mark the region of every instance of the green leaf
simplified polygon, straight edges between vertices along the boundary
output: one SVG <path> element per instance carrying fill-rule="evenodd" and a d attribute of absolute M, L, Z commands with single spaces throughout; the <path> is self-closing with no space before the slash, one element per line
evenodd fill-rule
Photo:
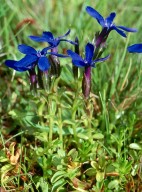
<path fill-rule="evenodd" d="M 59 180 L 55 183 L 54 184 L 52 188 L 51 192 L 58 192 L 60 188 L 66 184 L 68 182 L 63 179 L 61 179 Z"/>
<path fill-rule="evenodd" d="M 135 164 L 137 165 L 134 165 L 134 167 L 132 169 L 131 175 L 134 176 L 138 173 L 139 165 Z"/>
<path fill-rule="evenodd" d="M 61 164 L 61 162 L 62 158 L 56 155 L 52 157 L 52 162 L 54 166 L 57 166 Z"/>
<path fill-rule="evenodd" d="M 36 132 L 35 135 L 35 137 L 41 141 L 46 142 L 47 142 L 48 138 L 48 136 L 47 132 L 41 132 L 43 133 Z"/>
<path fill-rule="evenodd" d="M 40 186 L 42 190 L 42 192 L 48 192 L 48 183 L 46 181 L 45 182 L 43 178 L 40 178 L 39 182 L 40 184 Z"/>
<path fill-rule="evenodd" d="M 4 182 L 4 177 L 7 173 L 8 172 L 14 168 L 14 166 L 10 164 L 7 164 L 1 168 L 1 182 Z"/>
<path fill-rule="evenodd" d="M 99 140 L 104 138 L 104 135 L 100 133 L 97 133 L 93 135 L 94 140 L 95 139 L 98 139 Z"/>
<path fill-rule="evenodd" d="M 8 158 L 1 156 L 0 158 L 0 162 L 5 162 L 9 160 Z"/>
<path fill-rule="evenodd" d="M 96 161 L 91 161 L 91 165 L 94 169 L 98 169 L 98 165 L 99 167 L 98 163 L 94 162 Z"/>
<path fill-rule="evenodd" d="M 111 189 L 117 189 L 119 186 L 119 180 L 115 180 L 111 181 L 108 185 L 108 188 Z"/>
<path fill-rule="evenodd" d="M 54 183 L 60 179 L 60 178 L 65 177 L 63 176 L 67 173 L 64 171 L 57 171 L 53 176 L 51 179 L 51 182 Z"/>
<path fill-rule="evenodd" d="M 96 178 L 97 181 L 100 182 L 104 179 L 104 172 L 97 171 Z"/>
<path fill-rule="evenodd" d="M 73 161 L 78 157 L 78 151 L 74 148 L 72 149 L 68 152 L 68 156 L 72 156 L 71 157 Z"/>
<path fill-rule="evenodd" d="M 84 133 L 85 134 L 81 133 L 78 133 L 77 136 L 82 139 L 88 140 L 90 138 Z"/>
<path fill-rule="evenodd" d="M 136 143 L 132 143 L 128 146 L 132 149 L 137 150 L 142 150 L 142 148 Z"/>
<path fill-rule="evenodd" d="M 95 176 L 96 174 L 96 170 L 94 168 L 90 168 L 85 171 L 86 175 L 91 176 Z"/>

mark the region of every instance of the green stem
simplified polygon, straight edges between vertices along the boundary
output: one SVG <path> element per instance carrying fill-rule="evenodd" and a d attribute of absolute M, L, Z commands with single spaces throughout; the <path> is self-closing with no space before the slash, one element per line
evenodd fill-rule
<path fill-rule="evenodd" d="M 99 93 L 100 95 L 100 99 L 102 104 L 103 112 L 102 111 L 103 115 L 103 124 L 105 124 L 104 127 L 105 125 L 106 131 L 106 143 L 108 143 L 110 139 L 110 135 L 109 120 L 109 116 L 106 105 L 106 92 L 105 89 L 102 97 L 101 93 Z"/>
<path fill-rule="evenodd" d="M 49 101 L 49 141 L 51 142 L 52 141 L 53 133 L 53 120 L 52 113 L 52 109 L 51 104 L 52 106 L 52 101 Z"/>
<path fill-rule="evenodd" d="M 115 75 L 114 82 L 113 81 L 112 86 L 110 90 L 110 97 L 112 97 L 115 92 L 120 75 L 122 69 L 123 71 L 123 65 L 124 61 L 127 51 L 128 44 L 129 42 L 130 36 L 129 34 L 125 45 L 125 46 L 123 54 L 119 63 L 118 69 L 115 71 Z"/>
<path fill-rule="evenodd" d="M 75 124 L 75 119 L 76 119 L 76 110 L 72 112 L 72 121 L 73 121 L 73 125 L 72 128 L 73 128 L 73 134 L 74 134 L 74 137 L 76 142 L 77 141 L 77 131 L 76 131 L 76 124 Z M 74 106 L 74 105 L 73 105 Z M 74 108 L 74 107 L 73 107 Z"/>
<path fill-rule="evenodd" d="M 78 143 L 77 133 L 76 128 L 76 121 L 75 123 L 77 113 L 78 111 L 78 107 L 76 107 L 78 101 L 78 97 L 80 88 L 79 81 L 74 80 L 76 81 L 75 82 L 77 86 L 76 85 L 75 97 L 73 103 L 72 111 L 72 115 L 73 127 L 72 125 L 74 137 L 76 142 Z"/>
<path fill-rule="evenodd" d="M 62 113 L 61 106 L 59 106 L 58 110 L 59 124 L 58 122 L 59 132 L 59 138 L 62 144 L 61 143 L 61 148 L 63 148 L 63 136 L 62 123 Z"/>
<path fill-rule="evenodd" d="M 88 136 L 91 142 L 93 140 L 92 136 L 91 125 L 92 116 L 91 107 L 92 106 L 89 100 L 89 98 L 85 100 L 86 104 L 86 113 L 88 121 L 87 121 L 88 135 Z"/>

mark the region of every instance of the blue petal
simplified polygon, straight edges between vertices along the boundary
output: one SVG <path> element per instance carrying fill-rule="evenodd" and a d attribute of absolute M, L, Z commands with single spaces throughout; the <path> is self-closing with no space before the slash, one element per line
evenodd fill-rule
<path fill-rule="evenodd" d="M 111 56 L 109 55 L 103 58 L 95 59 L 92 63 L 92 67 L 96 67 L 93 65 L 98 62 L 102 62 L 106 60 Z"/>
<path fill-rule="evenodd" d="M 34 55 L 26 55 L 25 57 L 20 60 L 16 62 L 16 66 L 19 67 L 26 67 L 33 64 L 33 63 L 37 61 L 38 57 Z"/>
<path fill-rule="evenodd" d="M 104 19 L 96 10 L 91 7 L 87 6 L 86 9 L 87 13 L 91 16 L 95 18 L 102 27 L 106 26 L 105 25 L 105 23 Z"/>
<path fill-rule="evenodd" d="M 46 42 L 46 39 L 43 37 L 33 36 L 29 36 L 30 39 L 37 42 Z"/>
<path fill-rule="evenodd" d="M 79 60 L 72 60 L 73 65 L 77 66 L 78 67 L 85 67 L 86 65 L 87 64 L 83 61 Z"/>
<path fill-rule="evenodd" d="M 58 39 L 60 39 L 66 37 L 70 32 L 70 30 L 68 30 L 63 36 L 59 36 Z"/>
<path fill-rule="evenodd" d="M 27 54 L 36 54 L 37 52 L 34 48 L 23 44 L 18 46 L 18 50 L 22 53 Z"/>
<path fill-rule="evenodd" d="M 54 55 L 58 57 L 62 57 L 63 58 L 70 57 L 68 55 L 60 54 L 52 52 L 47 52 L 47 54 Z"/>
<path fill-rule="evenodd" d="M 112 29 L 110 30 L 116 30 L 121 36 L 126 37 L 127 37 L 125 33 L 121 30 L 119 29 L 115 26 L 114 26 L 110 28 Z"/>
<path fill-rule="evenodd" d="M 47 42 L 49 40 L 54 40 L 53 34 L 52 33 L 48 31 L 49 32 L 44 32 L 42 33 L 42 37 L 46 38 Z"/>
<path fill-rule="evenodd" d="M 129 28 L 122 26 L 115 26 L 125 31 L 130 32 L 137 32 L 138 30 L 134 28 Z"/>
<path fill-rule="evenodd" d="M 46 71 L 50 68 L 50 64 L 48 59 L 46 58 L 48 57 L 40 57 L 38 61 L 38 66 L 41 71 Z"/>
<path fill-rule="evenodd" d="M 14 64 L 18 61 L 12 60 L 6 60 L 5 63 L 7 66 L 13 68 Z"/>
<path fill-rule="evenodd" d="M 80 55 L 79 55 L 76 53 L 70 50 L 67 50 L 67 54 L 73 59 L 71 60 L 79 60 L 84 62 Z"/>
<path fill-rule="evenodd" d="M 30 69 L 30 67 L 17 67 L 16 65 L 17 61 L 11 60 L 6 60 L 5 63 L 8 67 L 15 69 L 14 70 L 22 72 Z"/>
<path fill-rule="evenodd" d="M 142 53 L 142 44 L 136 44 L 132 45 L 127 48 L 130 53 Z"/>
<path fill-rule="evenodd" d="M 91 63 L 94 53 L 94 46 L 90 43 L 88 43 L 85 48 L 85 60 L 89 63 Z"/>
<path fill-rule="evenodd" d="M 115 19 L 116 14 L 117 13 L 113 12 L 105 19 L 106 25 L 108 27 L 110 27 L 113 23 L 114 17 Z"/>
<path fill-rule="evenodd" d="M 60 39 L 60 41 L 65 41 L 70 43 L 74 45 L 77 45 L 77 43 L 73 41 L 64 39 Z"/>

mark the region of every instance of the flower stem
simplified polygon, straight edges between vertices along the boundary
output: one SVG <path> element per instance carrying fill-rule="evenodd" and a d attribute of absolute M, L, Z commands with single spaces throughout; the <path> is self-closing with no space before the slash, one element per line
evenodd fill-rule
<path fill-rule="evenodd" d="M 74 82 L 76 82 L 76 88 L 75 95 L 72 106 L 72 117 L 73 125 L 72 126 L 74 138 L 77 144 L 79 140 L 78 139 L 77 132 L 76 127 L 77 129 L 76 118 L 78 115 L 78 111 L 79 113 L 78 109 L 79 103 L 78 105 L 79 97 L 80 88 L 80 84 L 79 80 Z"/>
<path fill-rule="evenodd" d="M 74 100 L 73 107 L 72 115 L 73 127 L 72 125 L 73 130 L 73 134 L 76 142 L 77 142 L 77 138 L 76 125 L 75 121 L 76 119 L 76 110 L 74 110 L 74 106 L 76 102 Z M 76 98 L 75 97 L 75 99 L 76 99 Z"/>
<path fill-rule="evenodd" d="M 52 109 L 51 104 L 52 106 L 52 102 L 53 101 L 49 102 L 49 142 L 52 142 L 53 132 L 53 120 L 52 113 Z"/>
<path fill-rule="evenodd" d="M 61 142 L 61 148 L 63 148 L 63 136 L 62 123 L 62 112 L 60 104 L 59 103 L 58 110 L 58 120 L 59 134 L 59 138 Z"/>
<path fill-rule="evenodd" d="M 82 91 L 85 98 L 86 99 L 89 97 L 91 88 L 91 66 L 87 66 L 89 67 L 85 67 L 85 68 L 82 84 Z"/>

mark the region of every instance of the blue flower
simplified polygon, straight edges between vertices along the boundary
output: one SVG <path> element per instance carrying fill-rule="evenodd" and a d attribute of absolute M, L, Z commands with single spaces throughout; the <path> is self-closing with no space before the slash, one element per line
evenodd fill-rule
<path fill-rule="evenodd" d="M 56 47 L 58 46 L 61 41 L 65 41 L 70 43 L 72 44 L 76 44 L 76 43 L 70 40 L 64 39 L 64 37 L 66 37 L 70 32 L 70 30 L 68 30 L 67 33 L 66 33 L 62 36 L 57 37 L 55 38 L 52 33 L 48 31 L 49 32 L 43 32 L 41 37 L 35 36 L 29 36 L 29 38 L 37 42 L 48 42 L 51 46 Z"/>
<path fill-rule="evenodd" d="M 91 68 L 94 67 L 95 67 L 95 63 L 104 61 L 109 58 L 109 54 L 107 57 L 93 60 L 94 52 L 94 47 L 91 43 L 87 43 L 86 47 L 85 48 L 85 58 L 83 58 L 78 54 L 70 50 L 67 50 L 67 53 L 72 59 L 73 66 L 74 65 L 78 67 L 83 67 L 85 68 L 82 82 L 82 91 L 85 98 L 87 99 L 89 96 L 91 88 Z"/>
<path fill-rule="evenodd" d="M 105 28 L 106 34 L 104 35 L 108 35 L 111 30 L 114 30 L 118 32 L 121 36 L 126 37 L 126 35 L 124 31 L 129 32 L 137 32 L 137 29 L 129 28 L 122 26 L 118 26 L 113 23 L 114 17 L 115 19 L 116 13 L 114 12 L 110 13 L 110 15 L 104 19 L 96 10 L 91 7 L 87 6 L 86 9 L 87 13 L 91 16 L 94 17 L 103 28 L 104 30 Z"/>
<path fill-rule="evenodd" d="M 84 60 L 81 56 L 74 52 L 70 50 L 67 50 L 67 54 L 72 58 L 72 62 L 75 66 L 80 67 L 95 67 L 95 63 L 104 61 L 108 59 L 109 58 L 109 54 L 107 57 L 93 60 L 94 52 L 94 47 L 91 43 L 87 43 L 86 47 L 85 48 L 85 56 Z"/>
<path fill-rule="evenodd" d="M 142 44 L 134 44 L 132 45 L 127 48 L 128 52 L 133 53 L 142 53 Z"/>
<path fill-rule="evenodd" d="M 46 54 L 50 54 L 55 55 L 59 57 L 68 57 L 65 55 L 55 53 L 47 52 L 47 51 L 52 48 L 50 47 L 45 48 L 41 51 L 37 51 L 32 47 L 22 44 L 23 45 L 19 45 L 18 48 L 21 53 L 26 54 L 26 56 L 20 60 L 18 61 L 10 60 L 6 60 L 5 63 L 8 67 L 15 69 L 17 71 L 23 72 L 24 71 L 29 70 L 35 67 L 36 63 L 41 71 L 46 71 L 50 68 L 50 64 L 48 58 L 47 59 Z"/>

